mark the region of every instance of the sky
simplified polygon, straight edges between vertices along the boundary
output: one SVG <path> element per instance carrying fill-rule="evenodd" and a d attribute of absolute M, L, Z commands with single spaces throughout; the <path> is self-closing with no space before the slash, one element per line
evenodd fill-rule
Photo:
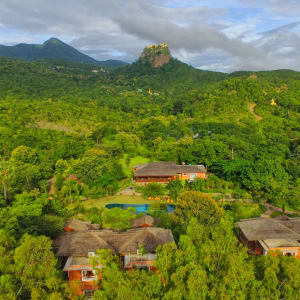
<path fill-rule="evenodd" d="M 56 37 L 71 45 L 80 51 L 98 60 L 115 59 L 131 62 L 136 61 L 144 47 L 150 44 L 167 43 L 174 57 L 199 69 L 229 72 L 240 70 L 253 70 L 292 69 L 300 71 L 300 0 L 140 0 L 0 0 L 0 44 L 7 45 L 14 45 L 20 43 L 41 43 L 52 37 Z"/>

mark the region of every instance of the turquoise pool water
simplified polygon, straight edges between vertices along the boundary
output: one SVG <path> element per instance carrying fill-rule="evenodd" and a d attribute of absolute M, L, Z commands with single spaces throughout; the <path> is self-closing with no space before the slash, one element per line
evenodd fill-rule
<path fill-rule="evenodd" d="M 136 208 L 136 213 L 147 213 L 148 209 L 150 205 L 151 204 L 127 204 L 113 203 L 111 204 L 107 204 L 105 207 L 109 209 L 116 208 L 116 207 L 124 209 L 126 209 L 130 207 L 132 207 Z M 167 204 L 167 212 L 169 213 L 175 210 L 175 205 L 171 204 Z"/>

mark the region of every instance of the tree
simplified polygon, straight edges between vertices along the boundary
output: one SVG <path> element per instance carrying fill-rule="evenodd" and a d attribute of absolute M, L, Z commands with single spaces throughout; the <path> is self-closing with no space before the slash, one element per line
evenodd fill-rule
<path fill-rule="evenodd" d="M 253 266 L 248 260 L 247 250 L 242 247 L 237 247 L 237 241 L 232 230 L 232 224 L 227 221 L 221 220 L 219 224 L 212 226 L 206 223 L 199 223 L 196 218 L 192 218 L 187 226 L 186 233 L 181 235 L 179 240 L 178 247 L 174 244 L 166 244 L 158 248 L 157 252 L 158 258 L 155 264 L 158 273 L 161 277 L 164 284 L 164 299 L 249 299 L 252 288 L 256 281 Z"/>
<path fill-rule="evenodd" d="M 51 295 L 59 293 L 62 298 L 64 297 L 60 292 L 63 287 L 59 273 L 56 268 L 57 261 L 51 249 L 52 247 L 52 243 L 50 239 L 43 236 L 35 237 L 25 234 L 20 241 L 20 246 L 15 249 L 14 261 L 15 263 L 15 275 L 19 282 L 19 286 L 16 295 L 18 297 L 25 297 L 30 295 L 34 299 L 38 299 L 50 297 Z"/>
<path fill-rule="evenodd" d="M 26 163 L 19 163 L 15 165 L 15 170 L 13 180 L 13 186 L 20 191 L 25 191 L 29 192 L 29 191 L 38 186 L 38 182 L 42 177 L 41 170 L 39 166 Z"/>
<path fill-rule="evenodd" d="M 143 193 L 144 197 L 148 198 L 149 197 L 155 197 L 164 195 L 165 191 L 164 186 L 161 184 L 153 182 L 151 182 L 149 183 L 143 187 L 142 188 Z"/>
<path fill-rule="evenodd" d="M 72 179 L 70 180 L 66 180 L 62 188 L 62 193 L 68 195 L 69 201 L 71 204 L 73 201 L 73 197 L 74 195 L 79 196 L 80 192 L 80 186 L 77 182 L 77 181 Z"/>
<path fill-rule="evenodd" d="M 33 165 L 38 163 L 38 156 L 35 150 L 29 147 L 22 145 L 12 151 L 11 156 L 11 161 L 15 162 L 16 163 L 30 164 Z"/>
<path fill-rule="evenodd" d="M 4 299 L 2 300 L 8 299 L 12 300 L 16 299 L 16 287 L 14 283 L 14 279 L 12 275 L 8 274 L 6 274 L 0 276 L 0 299 Z"/>
<path fill-rule="evenodd" d="M 224 216 L 224 211 L 218 205 L 215 200 L 212 199 L 209 195 L 194 191 L 190 191 L 188 192 L 184 192 L 179 196 L 176 204 L 176 208 L 174 212 L 175 214 L 174 219 L 181 224 L 187 224 L 190 219 L 194 217 L 202 224 L 211 225 L 218 224 Z"/>
<path fill-rule="evenodd" d="M 278 279 L 280 284 L 279 285 L 279 289 L 281 293 L 281 298 L 288 299 L 286 300 L 291 300 L 300 298 L 299 296 L 300 284 L 300 260 L 294 257 L 289 257 L 282 255 L 278 255 L 279 261 L 279 267 L 280 271 L 277 274 Z"/>
<path fill-rule="evenodd" d="M 120 259 L 111 253 L 111 250 L 100 250 L 98 253 L 98 257 L 94 263 L 96 265 L 100 263 L 106 267 L 98 271 L 101 277 L 99 290 L 95 292 L 93 299 L 110 300 L 130 300 L 132 299 L 141 300 L 163 299 L 163 293 L 161 277 L 155 273 L 143 270 L 133 270 L 129 272 L 124 272 Z"/>
<path fill-rule="evenodd" d="M 14 174 L 14 169 L 12 164 L 8 161 L 0 160 L 0 177 L 1 181 L 0 181 L 3 188 L 3 196 L 5 201 L 7 201 L 8 188 L 10 183 L 11 183 L 13 174 Z"/>
<path fill-rule="evenodd" d="M 102 215 L 102 219 L 103 225 L 102 223 L 103 228 L 107 228 L 115 230 L 124 230 L 130 228 L 131 226 L 130 220 L 136 218 L 135 209 L 136 208 L 126 208 L 128 209 L 124 210 L 121 208 L 116 207 L 116 208 L 107 209 L 103 211 Z"/>
<path fill-rule="evenodd" d="M 166 187 L 169 192 L 169 195 L 172 199 L 177 200 L 178 196 L 179 196 L 183 189 L 183 186 L 181 181 L 177 178 L 175 180 L 171 180 L 167 185 Z"/>

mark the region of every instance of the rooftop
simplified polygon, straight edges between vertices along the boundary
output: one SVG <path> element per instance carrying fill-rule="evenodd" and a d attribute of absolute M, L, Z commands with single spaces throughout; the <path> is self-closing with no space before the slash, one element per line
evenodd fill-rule
<path fill-rule="evenodd" d="M 140 227 L 144 225 L 153 226 L 155 222 L 154 218 L 148 215 L 144 215 L 144 216 L 139 217 L 141 218 L 133 219 L 131 221 L 131 226 L 132 228 L 136 228 Z"/>
<path fill-rule="evenodd" d="M 100 230 L 81 232 L 66 232 L 55 239 L 54 244 L 58 249 L 57 251 L 57 255 L 62 257 L 75 256 L 88 256 L 88 252 L 95 252 L 101 249 L 111 249 L 112 252 L 118 254 L 136 254 L 139 244 L 142 245 L 147 253 L 154 253 L 158 246 L 166 243 L 170 243 L 174 241 L 171 230 L 167 229 L 152 227 L 144 227 L 142 228 L 137 228 L 128 230 L 124 232 L 118 232 L 110 230 Z"/>
<path fill-rule="evenodd" d="M 239 221 L 238 226 L 243 233 L 249 241 L 266 240 L 274 240 L 272 239 L 281 240 L 300 240 L 300 218 L 274 219 L 269 219 L 260 217 L 260 218 L 247 219 Z"/>
<path fill-rule="evenodd" d="M 299 242 L 295 240 L 279 239 L 266 239 L 268 240 L 263 240 L 259 241 L 265 250 L 269 251 L 270 249 L 279 248 L 289 248 L 300 247 L 300 243 Z"/>
<path fill-rule="evenodd" d="M 93 268 L 90 262 L 90 258 L 88 257 L 72 257 L 72 256 L 68 258 L 63 270 L 64 271 L 84 270 L 92 270 Z M 99 265 L 95 268 L 100 268 L 104 267 L 101 265 Z"/>
<path fill-rule="evenodd" d="M 202 165 L 176 165 L 176 162 L 149 162 L 151 163 L 142 164 L 134 166 L 135 174 L 135 176 L 176 176 L 177 174 L 184 173 L 205 173 L 207 172 L 206 168 Z"/>
<path fill-rule="evenodd" d="M 83 221 L 76 219 L 71 219 L 66 221 L 64 226 L 65 230 L 74 231 L 82 231 L 95 230 L 99 229 L 100 225 L 98 224 L 91 224 L 91 222 L 87 221 Z"/>

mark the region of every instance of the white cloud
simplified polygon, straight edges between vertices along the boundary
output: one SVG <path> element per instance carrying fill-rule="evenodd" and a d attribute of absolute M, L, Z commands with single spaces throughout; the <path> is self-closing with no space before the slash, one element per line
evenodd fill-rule
<path fill-rule="evenodd" d="M 269 16 L 272 20 L 287 15 L 291 8 L 295 12 L 300 12 L 300 1 L 288 0 L 228 0 L 222 5 L 214 0 L 200 2 L 205 4 L 200 5 L 199 1 L 133 0 L 54 0 L 50 1 L 32 0 L 0 0 L 0 16 L 1 32 L 0 43 L 27 42 L 41 41 L 41 37 L 56 36 L 66 41 L 70 41 L 73 46 L 100 60 L 114 57 L 128 61 L 134 61 L 145 46 L 150 43 L 167 42 L 176 57 L 195 66 L 229 71 L 241 68 L 250 70 L 292 67 L 297 69 L 298 52 L 300 41 L 295 22 L 271 31 L 261 32 L 257 29 L 266 24 L 268 20 L 263 19 Z M 242 6 L 248 5 L 250 13 L 252 7 L 256 9 L 260 8 L 259 13 L 255 12 L 244 18 L 236 17 L 238 11 L 233 14 L 229 7 L 237 10 Z M 234 7 L 233 2 L 239 3 Z M 283 57 L 288 53 L 289 58 Z M 217 4 L 217 8 L 211 7 Z M 208 57 L 207 53 L 213 54 Z"/>

